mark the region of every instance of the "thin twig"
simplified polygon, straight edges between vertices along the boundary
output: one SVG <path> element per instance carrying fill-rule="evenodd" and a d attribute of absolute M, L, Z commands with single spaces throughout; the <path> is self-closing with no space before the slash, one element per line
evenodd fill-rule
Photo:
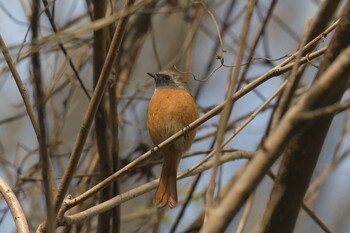
<path fill-rule="evenodd" d="M 309 33 L 311 24 L 311 18 L 309 18 L 306 24 L 301 42 L 300 41 L 299 51 L 298 55 L 296 56 L 296 60 L 295 64 L 292 69 L 288 78 L 288 82 L 286 88 L 282 94 L 278 102 L 278 105 L 274 112 L 272 116 L 272 120 L 271 125 L 272 131 L 276 126 L 277 128 L 278 123 L 289 107 L 292 101 L 294 92 L 295 92 L 300 81 L 301 77 L 300 72 L 299 74 L 300 61 L 303 55 L 303 53 L 300 49 L 304 47 L 307 42 L 307 38 L 309 37 Z M 301 67 L 301 71 L 305 71 L 302 65 Z"/>
<path fill-rule="evenodd" d="M 243 233 L 244 229 L 245 226 L 250 212 L 253 204 L 255 193 L 252 193 L 250 197 L 248 199 L 245 207 L 241 218 L 237 227 L 236 233 Z"/>
<path fill-rule="evenodd" d="M 334 161 L 323 170 L 320 175 L 316 177 L 309 187 L 304 199 L 306 203 L 310 203 L 314 198 L 315 194 L 321 185 L 324 181 L 341 163 L 343 161 L 350 156 L 350 148 L 345 151 Z"/>
<path fill-rule="evenodd" d="M 175 233 L 178 225 L 179 225 L 181 218 L 185 216 L 184 215 L 186 209 L 189 204 L 195 190 L 202 175 L 202 173 L 199 173 L 195 179 L 192 185 L 191 186 L 190 193 L 189 191 L 185 202 L 175 220 L 171 228 L 170 233 Z"/>
<path fill-rule="evenodd" d="M 304 211 L 308 214 L 310 218 L 314 220 L 316 224 L 320 226 L 320 228 L 324 230 L 327 233 L 333 233 L 333 232 L 321 219 L 311 208 L 306 202 L 306 198 L 305 197 L 303 203 L 302 201 L 302 206 L 301 206 Z M 277 176 L 270 171 L 269 170 L 268 175 L 272 180 L 275 180 Z"/>
<path fill-rule="evenodd" d="M 266 16 L 263 21 L 255 39 L 250 50 L 248 55 L 246 56 L 249 58 L 253 58 L 255 51 L 260 40 L 260 39 L 264 33 L 269 22 L 271 18 L 273 12 L 275 8 L 277 1 L 278 0 L 272 0 L 269 7 Z M 251 62 L 248 62 L 246 66 L 244 66 L 243 70 L 241 75 L 237 86 L 237 90 L 242 86 L 240 85 L 244 83 L 243 82 L 249 69 Z M 264 59 L 270 61 L 273 59 Z"/>
<path fill-rule="evenodd" d="M 72 59 L 71 58 L 68 54 L 68 52 L 63 43 L 59 41 L 58 44 L 61 50 L 65 56 L 68 61 L 71 68 L 83 91 L 90 101 L 91 98 L 90 95 L 85 86 L 80 76 L 78 71 L 75 66 Z M 45 12 L 49 20 L 51 26 L 54 32 L 57 33 L 58 31 L 58 30 L 54 21 L 54 17 L 51 14 L 48 7 L 48 1 L 46 0 L 42 0 L 43 3 L 45 7 Z"/>
<path fill-rule="evenodd" d="M 321 219 L 304 201 L 302 204 L 302 207 L 307 214 L 311 217 L 324 232 L 329 233 L 334 233 Z"/>
<path fill-rule="evenodd" d="M 214 161 L 218 162 L 221 155 L 221 151 L 223 147 L 224 137 L 227 126 L 228 121 L 230 117 L 233 106 L 234 101 L 232 97 L 234 94 L 233 90 L 237 82 L 240 71 L 240 66 L 235 67 L 230 69 L 230 73 L 229 82 L 227 86 L 225 97 L 226 102 L 223 108 L 223 110 L 220 116 L 219 124 L 217 132 L 217 137 L 216 146 L 215 157 Z M 246 11 L 239 42 L 239 49 L 236 60 L 235 64 L 241 64 L 243 60 L 245 48 L 246 39 L 248 38 L 249 27 L 256 2 L 256 0 L 248 0 L 246 7 Z M 214 193 L 216 184 L 215 184 L 217 172 L 217 166 L 214 166 L 212 170 L 207 192 L 207 200 L 206 207 L 207 211 L 214 206 Z"/>
<path fill-rule="evenodd" d="M 300 120 L 304 120 L 308 121 L 313 120 L 317 118 L 325 116 L 330 115 L 344 111 L 350 108 L 350 100 L 347 100 L 341 103 L 337 103 L 318 109 L 306 112 L 305 112 L 299 116 Z"/>
<path fill-rule="evenodd" d="M 34 110 L 32 107 L 28 94 L 24 85 L 17 70 L 11 57 L 4 41 L 3 40 L 2 36 L 0 34 L 0 47 L 11 72 L 13 76 L 24 103 L 26 110 L 31 122 L 34 129 L 36 135 L 38 139 L 41 137 L 40 128 L 35 116 Z"/>

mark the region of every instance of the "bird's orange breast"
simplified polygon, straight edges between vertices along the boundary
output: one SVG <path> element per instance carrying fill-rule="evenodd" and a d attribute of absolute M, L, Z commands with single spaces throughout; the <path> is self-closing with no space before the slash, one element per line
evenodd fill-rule
<path fill-rule="evenodd" d="M 198 118 L 199 115 L 197 106 L 193 98 L 190 93 L 184 90 L 177 89 L 163 88 L 155 91 L 150 101 L 147 114 L 147 126 L 153 143 L 158 144 L 185 127 Z M 194 129 L 193 131 L 189 132 L 187 136 L 179 139 L 169 146 L 166 150 L 176 151 L 182 153 L 187 150 L 188 150 L 192 143 L 196 132 Z"/>

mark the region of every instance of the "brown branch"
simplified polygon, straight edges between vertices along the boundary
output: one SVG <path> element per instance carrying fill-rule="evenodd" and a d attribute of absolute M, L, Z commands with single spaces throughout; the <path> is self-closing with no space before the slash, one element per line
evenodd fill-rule
<path fill-rule="evenodd" d="M 306 194 L 305 195 L 305 202 L 310 203 L 314 198 L 315 194 L 321 185 L 324 181 L 344 160 L 345 159 L 349 157 L 350 153 L 350 149 L 347 149 L 346 151 L 339 156 L 339 158 L 336 158 L 335 161 L 334 161 L 323 170 L 320 175 L 316 177 L 309 187 L 309 188 Z"/>
<path fill-rule="evenodd" d="M 107 54 L 105 62 L 100 75 L 99 80 L 97 84 L 90 102 L 82 124 L 82 126 L 77 138 L 76 142 L 65 171 L 63 175 L 63 178 L 60 184 L 58 192 L 55 199 L 55 210 L 57 211 L 61 204 L 68 189 L 73 176 L 77 166 L 82 151 L 90 129 L 95 115 L 104 93 L 106 84 L 116 56 L 119 50 L 124 33 L 127 22 L 129 18 L 127 14 L 119 23 L 115 31 L 110 47 Z M 133 4 L 134 0 L 130 0 L 126 2 L 124 10 L 128 10 L 129 6 Z M 40 232 L 45 230 L 47 222 L 43 223 L 45 224 L 40 225 L 37 231 Z"/>
<path fill-rule="evenodd" d="M 308 125 L 297 121 L 297 116 L 304 111 L 311 108 L 328 94 L 333 89 L 337 90 L 338 82 L 347 82 L 349 77 L 347 77 L 350 67 L 350 47 L 348 47 L 334 62 L 302 98 L 299 102 L 290 109 L 282 120 L 279 127 L 275 129 L 265 141 L 236 183 L 232 188 L 229 193 L 220 204 L 217 208 L 213 209 L 208 213 L 208 217 L 203 226 L 200 232 L 223 232 L 244 203 L 255 188 L 259 183 L 270 167 L 278 158 L 287 144 L 293 136 L 294 136 Z M 278 232 L 280 232 L 281 224 L 277 224 Z M 285 210 L 290 211 L 287 207 Z M 281 232 L 288 232 L 283 230 Z"/>
<path fill-rule="evenodd" d="M 325 231 L 325 232 L 330 233 L 332 232 L 328 227 L 320 218 L 309 206 L 309 205 L 304 202 L 306 201 L 303 201 L 302 206 L 302 208 L 309 216 L 311 218 L 315 221 L 315 223 L 319 225 L 319 227 Z M 270 171 L 269 170 L 268 175 L 271 179 L 275 181 L 276 180 L 276 176 Z"/>
<path fill-rule="evenodd" d="M 13 192 L 10 186 L 0 177 L 0 192 L 5 200 L 10 210 L 14 220 L 17 230 L 18 233 L 30 233 L 29 228 L 25 215 L 17 198 Z"/>
<path fill-rule="evenodd" d="M 259 232 L 292 232 L 294 228 L 301 205 L 315 167 L 327 133 L 333 118 L 333 114 L 317 118 L 312 121 L 306 121 L 300 124 L 308 127 L 304 131 L 300 131 L 296 137 L 290 140 L 281 164 L 262 222 Z M 325 54 L 319 70 L 316 76 L 316 81 L 303 98 L 311 97 L 310 103 L 293 119 L 300 122 L 299 117 L 306 112 L 313 111 L 338 102 L 346 89 L 348 84 L 350 67 L 348 63 L 350 58 L 343 57 L 349 52 L 350 32 L 350 1 L 348 1 L 345 7 L 337 28 Z M 341 67 L 342 63 L 347 65 L 349 67 Z M 318 92 L 315 91 L 317 87 L 319 88 Z M 282 123 L 277 128 L 282 127 Z"/>
<path fill-rule="evenodd" d="M 56 199 L 56 207 L 63 201 L 63 196 L 66 192 L 68 188 L 70 181 L 75 169 L 85 142 L 87 137 L 88 132 L 92 124 L 93 118 L 101 101 L 108 78 L 117 53 L 120 46 L 120 41 L 122 40 L 127 22 L 129 17 L 127 16 L 122 18 L 118 25 L 116 29 L 109 49 L 106 57 L 104 65 L 90 103 L 82 125 L 81 131 L 80 131 L 68 165 L 60 185 L 59 193 Z M 125 9 L 132 5 L 134 1 L 130 0 L 125 3 Z"/>
<path fill-rule="evenodd" d="M 118 134 L 119 126 L 118 122 L 119 118 L 117 108 L 118 104 L 119 96 L 117 96 L 117 92 L 118 86 L 116 82 L 118 73 L 116 74 L 113 80 L 109 85 L 109 98 L 110 118 L 111 140 L 112 140 L 111 145 L 112 167 L 112 173 L 116 172 L 119 168 L 120 164 L 119 151 L 119 132 Z M 120 225 L 121 219 L 120 210 L 120 206 L 118 206 L 113 209 L 112 214 L 112 233 L 120 233 Z M 112 196 L 116 196 L 120 194 L 119 182 L 120 181 L 116 180 L 113 185 Z"/>
<path fill-rule="evenodd" d="M 111 153 L 111 142 L 109 124 L 107 104 L 108 99 L 106 95 L 102 98 L 95 116 L 95 128 L 98 154 L 99 156 L 99 168 L 101 181 L 112 174 L 112 169 L 111 165 L 112 160 Z M 103 28 L 94 31 L 93 50 L 93 83 L 95 89 L 99 80 L 101 71 L 103 67 L 106 55 L 107 35 L 107 28 Z M 97 233 L 109 232 L 110 224 L 111 212 L 109 211 L 98 216 Z M 107 2 L 106 0 L 93 0 L 94 8 L 94 21 L 105 17 Z M 111 198 L 111 187 L 107 187 L 100 192 L 99 201 L 101 203 Z"/>
<path fill-rule="evenodd" d="M 253 57 L 258 44 L 260 40 L 264 34 L 267 26 L 270 21 L 272 15 L 274 10 L 277 3 L 277 0 L 272 0 L 268 9 L 268 11 L 264 20 L 262 23 L 260 28 L 254 41 L 247 57 L 249 59 Z M 237 90 L 239 89 L 244 82 L 245 78 L 251 64 L 251 62 L 247 62 L 249 63 L 245 66 L 244 67 L 237 86 Z"/>
<path fill-rule="evenodd" d="M 303 202 L 302 205 L 303 210 L 311 217 L 324 232 L 329 233 L 334 233 L 320 218 L 307 204 Z"/>
<path fill-rule="evenodd" d="M 56 190 L 56 185 L 54 179 L 54 174 L 51 159 L 50 159 L 47 147 L 46 125 L 45 120 L 46 120 L 45 99 L 44 90 L 41 72 L 41 66 L 39 50 L 33 54 L 32 59 L 33 72 L 35 91 L 35 95 L 37 106 L 38 121 L 40 132 L 40 137 L 38 137 L 39 145 L 39 149 L 41 168 L 45 193 L 46 207 L 47 218 L 48 220 L 47 232 L 55 232 L 55 228 L 54 221 L 55 218 L 54 213 L 53 198 Z M 31 23 L 32 35 L 32 47 L 34 48 L 37 46 L 36 41 L 39 36 L 39 25 L 40 1 L 38 0 L 33 0 L 32 13 Z"/>
<path fill-rule="evenodd" d="M 300 120 L 308 120 L 306 121 L 314 120 L 321 117 L 336 114 L 334 113 L 339 113 L 348 109 L 349 107 L 350 109 L 350 100 L 347 100 L 341 103 L 337 103 L 327 106 L 315 110 L 309 111 L 304 113 L 299 116 Z"/>
<path fill-rule="evenodd" d="M 278 123 L 287 110 L 291 103 L 293 98 L 293 96 L 298 86 L 302 76 L 303 70 L 304 72 L 306 65 L 300 66 L 299 62 L 303 55 L 303 51 L 301 51 L 301 49 L 296 58 L 296 61 L 294 66 L 290 73 L 288 78 L 288 82 L 286 88 L 281 95 L 278 101 L 278 104 L 274 111 L 272 115 L 271 122 L 272 131 L 276 126 L 277 128 Z M 304 31 L 302 39 L 300 44 L 300 48 L 304 47 L 305 45 L 308 41 L 307 40 L 309 36 L 310 27 L 311 23 L 310 17 L 307 21 Z"/>
<path fill-rule="evenodd" d="M 61 225 L 68 225 L 78 223 L 109 210 L 131 199 L 141 195 L 157 187 L 159 180 L 159 178 L 148 183 L 144 184 L 124 193 L 117 196 L 105 202 L 92 207 L 79 213 L 73 215 L 67 216 L 63 216 L 63 219 L 58 223 Z M 247 158 L 250 159 L 253 155 L 253 153 L 245 151 L 237 151 L 221 156 L 219 163 L 222 164 L 231 161 L 243 158 Z M 195 170 L 189 173 L 188 170 L 180 171 L 177 176 L 179 180 L 180 179 L 198 174 L 213 167 L 215 161 L 208 161 L 200 166 Z M 66 202 L 70 200 L 69 199 L 64 201 Z"/>
<path fill-rule="evenodd" d="M 40 132 L 40 128 L 35 116 L 34 110 L 32 107 L 28 94 L 19 74 L 13 61 L 10 55 L 6 45 L 1 35 L 0 36 L 0 47 L 6 61 L 11 72 L 13 76 L 24 103 L 26 110 L 31 122 L 38 140 L 41 136 Z M 27 115 L 24 112 L 23 115 Z M 19 116 L 15 116 L 16 119 Z"/>
<path fill-rule="evenodd" d="M 350 111 L 348 111 L 345 116 L 341 134 L 337 144 L 335 147 L 334 152 L 332 156 L 332 163 L 327 166 L 312 182 L 309 186 L 304 199 L 306 203 L 312 203 L 315 198 L 319 189 L 319 188 L 330 174 L 350 155 L 350 149 L 349 147 L 340 154 L 340 150 L 346 143 L 347 135 L 349 134 L 350 126 Z"/>

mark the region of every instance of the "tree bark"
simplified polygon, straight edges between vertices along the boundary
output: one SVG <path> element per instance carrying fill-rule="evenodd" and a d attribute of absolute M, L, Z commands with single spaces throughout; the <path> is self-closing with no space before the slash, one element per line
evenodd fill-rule
<path fill-rule="evenodd" d="M 109 127 L 108 110 L 106 106 L 106 102 L 108 99 L 105 95 L 102 99 L 95 117 L 95 125 L 96 139 L 98 148 L 100 177 L 102 180 L 108 177 L 112 172 L 111 161 L 111 152 Z M 94 31 L 93 52 L 93 77 L 94 87 L 96 87 L 106 56 L 107 34 L 106 32 L 107 28 L 102 28 L 102 29 Z M 97 232 L 99 233 L 110 232 L 110 220 L 112 212 L 111 211 L 107 211 L 98 216 L 98 228 Z M 104 0 L 93 0 L 94 6 L 94 20 L 96 20 L 105 17 L 106 7 L 107 2 Z M 107 187 L 101 191 L 99 198 L 99 202 L 101 203 L 111 198 L 111 187 Z"/>

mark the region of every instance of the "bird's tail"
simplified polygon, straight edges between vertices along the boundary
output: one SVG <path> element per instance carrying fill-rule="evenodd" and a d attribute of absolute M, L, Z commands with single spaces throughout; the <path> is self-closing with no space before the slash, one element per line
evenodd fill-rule
<path fill-rule="evenodd" d="M 167 154 L 163 156 L 163 165 L 158 187 L 155 194 L 154 199 L 155 204 L 159 207 L 164 207 L 167 203 L 169 207 L 173 208 L 176 206 L 177 202 L 177 185 L 176 183 L 177 169 L 181 156 L 182 155 Z"/>

